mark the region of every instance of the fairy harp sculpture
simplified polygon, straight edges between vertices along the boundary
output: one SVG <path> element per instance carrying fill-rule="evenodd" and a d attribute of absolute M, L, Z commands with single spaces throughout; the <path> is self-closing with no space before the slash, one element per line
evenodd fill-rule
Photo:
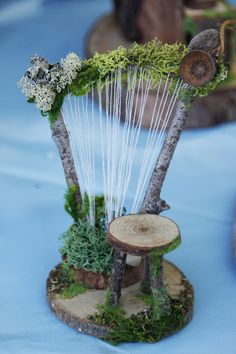
<path fill-rule="evenodd" d="M 87 218 L 92 226 L 96 225 L 96 195 L 95 187 L 96 173 L 95 150 L 99 147 L 91 144 L 95 140 L 97 145 L 96 134 L 97 128 L 100 134 L 99 141 L 102 153 L 103 192 L 105 203 L 105 225 L 124 213 L 125 202 L 130 184 L 132 168 L 139 138 L 143 111 L 147 98 L 148 90 L 157 86 L 156 103 L 152 111 L 153 122 L 147 136 L 145 150 L 140 169 L 133 202 L 130 212 L 135 214 L 139 212 L 151 214 L 158 214 L 170 207 L 160 196 L 163 183 L 182 130 L 187 118 L 187 114 L 193 97 L 199 95 L 205 95 L 226 77 L 227 70 L 223 62 L 218 63 L 218 51 L 220 43 L 219 34 L 216 30 L 207 30 L 195 37 L 191 42 L 188 49 L 182 45 L 165 45 L 155 40 L 143 46 L 134 44 L 128 51 L 123 48 L 104 54 L 96 54 L 93 58 L 82 61 L 72 52 L 59 64 L 50 65 L 43 57 L 35 56 L 32 60 L 32 65 L 19 84 L 29 101 L 33 101 L 44 114 L 48 114 L 52 131 L 52 135 L 60 154 L 68 186 L 74 188 L 74 205 L 82 205 L 88 200 Z M 112 279 L 109 306 L 116 309 L 121 293 L 121 283 L 126 261 L 126 252 L 117 246 L 114 257 L 113 270 L 119 265 Z M 65 318 L 62 310 L 55 310 L 49 290 L 49 301 L 53 310 L 64 320 L 76 329 L 105 338 L 110 330 L 87 324 L 83 325 L 84 321 Z M 144 254 L 144 272 L 141 288 L 143 293 L 150 294 L 150 255 Z M 126 95 L 125 122 L 121 131 L 120 125 L 122 85 L 127 86 Z M 99 126 L 96 122 L 94 97 L 98 96 L 99 106 Z M 165 130 L 175 108 L 176 111 L 165 137 Z M 134 99 L 135 89 L 140 92 L 140 99 Z M 98 324 L 100 320 L 96 315 L 91 321 Z M 154 335 L 152 341 L 163 337 L 166 333 L 159 336 Z M 105 120 L 101 115 L 105 101 Z M 89 111 L 89 95 L 91 95 L 92 103 Z M 181 327 L 186 324 L 187 320 L 182 323 Z M 69 100 L 63 101 L 67 95 Z M 139 340 L 133 336 L 131 340 Z M 160 272 L 163 267 L 160 262 Z M 81 135 L 86 132 L 85 138 Z M 150 181 L 147 187 L 148 177 Z M 129 340 L 124 336 L 123 340 Z"/>

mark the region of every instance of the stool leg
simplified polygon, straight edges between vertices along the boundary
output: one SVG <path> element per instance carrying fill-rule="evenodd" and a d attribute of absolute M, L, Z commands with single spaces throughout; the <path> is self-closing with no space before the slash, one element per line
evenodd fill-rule
<path fill-rule="evenodd" d="M 151 293 L 150 276 L 150 263 L 151 261 L 150 256 L 147 256 L 143 257 L 143 259 L 144 264 L 143 265 L 143 277 L 141 281 L 140 287 L 140 291 L 144 294 L 149 294 Z"/>
<path fill-rule="evenodd" d="M 164 315 L 166 315 L 170 314 L 171 310 L 170 304 L 170 300 L 166 291 L 164 283 L 163 264 L 163 256 L 153 254 L 151 257 L 151 286 L 153 298 L 153 304 L 152 308 L 153 316 L 157 320 Z"/>
<path fill-rule="evenodd" d="M 119 300 L 121 296 L 121 289 L 122 281 L 126 263 L 127 254 L 123 252 L 116 250 L 113 263 L 112 270 L 111 283 L 110 288 L 110 292 L 109 305 L 113 307 L 117 306 L 119 302 Z"/>

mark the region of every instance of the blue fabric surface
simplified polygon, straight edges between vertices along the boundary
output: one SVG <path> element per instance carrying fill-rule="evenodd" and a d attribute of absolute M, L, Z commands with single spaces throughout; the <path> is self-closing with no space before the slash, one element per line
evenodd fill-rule
<path fill-rule="evenodd" d="M 1 55 L 0 76 L 0 149 L 1 153 L 0 176 L 1 181 L 0 226 L 1 253 L 0 260 L 0 354 L 38 354 L 93 353 L 110 354 L 114 353 L 219 354 L 236 354 L 236 306 L 235 302 L 236 286 L 236 271 L 231 252 L 231 237 L 236 195 L 236 169 L 235 162 L 236 140 L 236 122 L 209 129 L 184 132 L 178 147 L 166 180 L 162 195 L 173 206 L 166 214 L 175 220 L 181 229 L 183 242 L 168 258 L 183 270 L 195 288 L 195 314 L 191 323 L 179 333 L 156 344 L 123 344 L 117 347 L 113 347 L 95 338 L 76 333 L 51 314 L 45 299 L 45 282 L 49 271 L 59 260 L 60 235 L 72 222 L 63 209 L 63 196 L 66 187 L 61 165 L 54 145 L 51 139 L 48 123 L 33 106 L 29 105 L 16 87 L 16 83 L 25 71 L 30 56 L 35 53 L 48 57 L 52 63 L 72 50 L 83 56 L 84 37 L 94 19 L 111 8 L 111 3 L 106 0 L 55 1 L 24 0 L 20 1 L 0 1 L 0 51 Z"/>

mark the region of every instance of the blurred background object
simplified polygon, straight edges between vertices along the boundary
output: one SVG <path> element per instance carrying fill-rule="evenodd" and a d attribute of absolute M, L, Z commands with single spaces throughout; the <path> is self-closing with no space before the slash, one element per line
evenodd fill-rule
<path fill-rule="evenodd" d="M 236 18 L 236 8 L 227 1 L 207 0 L 179 0 L 175 1 L 169 0 L 113 0 L 114 12 L 106 15 L 99 19 L 91 29 L 88 35 L 86 43 L 86 54 L 91 57 L 95 51 L 102 52 L 116 48 L 120 45 L 128 47 L 132 41 L 142 42 L 146 42 L 156 37 L 166 43 L 173 43 L 177 41 L 188 44 L 195 34 L 205 29 L 212 28 L 218 29 L 224 20 Z M 206 127 L 236 119 L 236 34 L 231 31 L 227 31 L 226 35 L 225 56 L 225 61 L 229 63 L 230 69 L 228 80 L 210 95 L 196 100 L 192 107 L 189 120 L 185 128 L 191 128 Z M 147 106 L 143 123 L 143 126 L 150 127 L 150 111 Z M 153 105 L 153 95 L 149 94 L 148 105 Z"/>

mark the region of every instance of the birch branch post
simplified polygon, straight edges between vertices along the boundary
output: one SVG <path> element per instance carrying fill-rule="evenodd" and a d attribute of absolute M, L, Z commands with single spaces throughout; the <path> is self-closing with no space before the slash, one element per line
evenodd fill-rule
<path fill-rule="evenodd" d="M 58 87 L 61 89 L 65 87 L 65 81 L 62 87 L 59 78 L 63 72 L 63 67 L 59 64 L 49 64 L 48 60 L 43 57 L 36 55 L 31 58 L 31 65 L 23 77 L 18 84 L 24 94 L 33 101 L 42 112 L 49 112 L 52 108 L 55 98 L 55 91 L 59 92 Z M 68 186 L 76 186 L 77 191 L 75 196 L 77 204 L 81 204 L 82 200 L 79 183 L 71 150 L 69 136 L 61 112 L 51 119 L 49 118 L 52 135 L 52 138 L 56 145 L 60 156 L 63 167 L 66 180 Z M 78 57 L 66 59 L 63 61 L 69 60 L 69 64 L 73 67 L 73 71 L 77 67 L 81 65 Z M 75 74 L 73 72 L 69 72 L 70 76 Z M 70 64 L 72 59 L 73 65 Z"/>
<path fill-rule="evenodd" d="M 144 199 L 142 207 L 142 212 L 153 214 L 158 214 L 165 210 L 169 209 L 170 207 L 165 200 L 161 199 L 160 193 L 172 158 L 174 153 L 182 131 L 186 122 L 189 109 L 181 99 L 177 106 L 176 113 L 174 117 L 170 128 L 163 145 L 158 158 L 146 193 Z M 141 284 L 141 291 L 144 293 L 150 293 L 151 289 L 150 280 L 150 257 L 146 256 L 148 257 L 144 257 L 144 267 L 143 278 Z"/>
<path fill-rule="evenodd" d="M 158 214 L 165 210 L 169 209 L 171 207 L 160 196 L 162 187 L 171 161 L 181 134 L 187 119 L 188 112 L 190 107 L 186 105 L 181 99 L 178 103 L 175 115 L 163 145 L 158 158 L 146 192 L 141 210 L 142 213 Z M 208 54 L 214 59 L 220 45 L 220 39 L 219 32 L 214 29 L 209 29 L 199 33 L 193 38 L 189 44 L 190 52 L 199 50 L 199 49 Z M 150 283 L 150 257 L 144 257 L 144 267 L 143 278 L 141 284 L 141 291 L 145 293 L 149 293 L 151 288 Z M 198 78 L 200 72 L 204 77 L 208 74 L 202 69 L 202 64 L 205 68 L 205 64 L 200 61 L 200 63 L 194 67 L 196 78 Z"/>
<path fill-rule="evenodd" d="M 56 145 L 61 159 L 65 175 L 66 181 L 69 186 L 77 186 L 76 199 L 77 204 L 80 204 L 82 201 L 79 183 L 75 167 L 73 156 L 71 150 L 70 144 L 69 137 L 64 121 L 61 112 L 55 121 L 51 124 L 52 138 Z"/>

